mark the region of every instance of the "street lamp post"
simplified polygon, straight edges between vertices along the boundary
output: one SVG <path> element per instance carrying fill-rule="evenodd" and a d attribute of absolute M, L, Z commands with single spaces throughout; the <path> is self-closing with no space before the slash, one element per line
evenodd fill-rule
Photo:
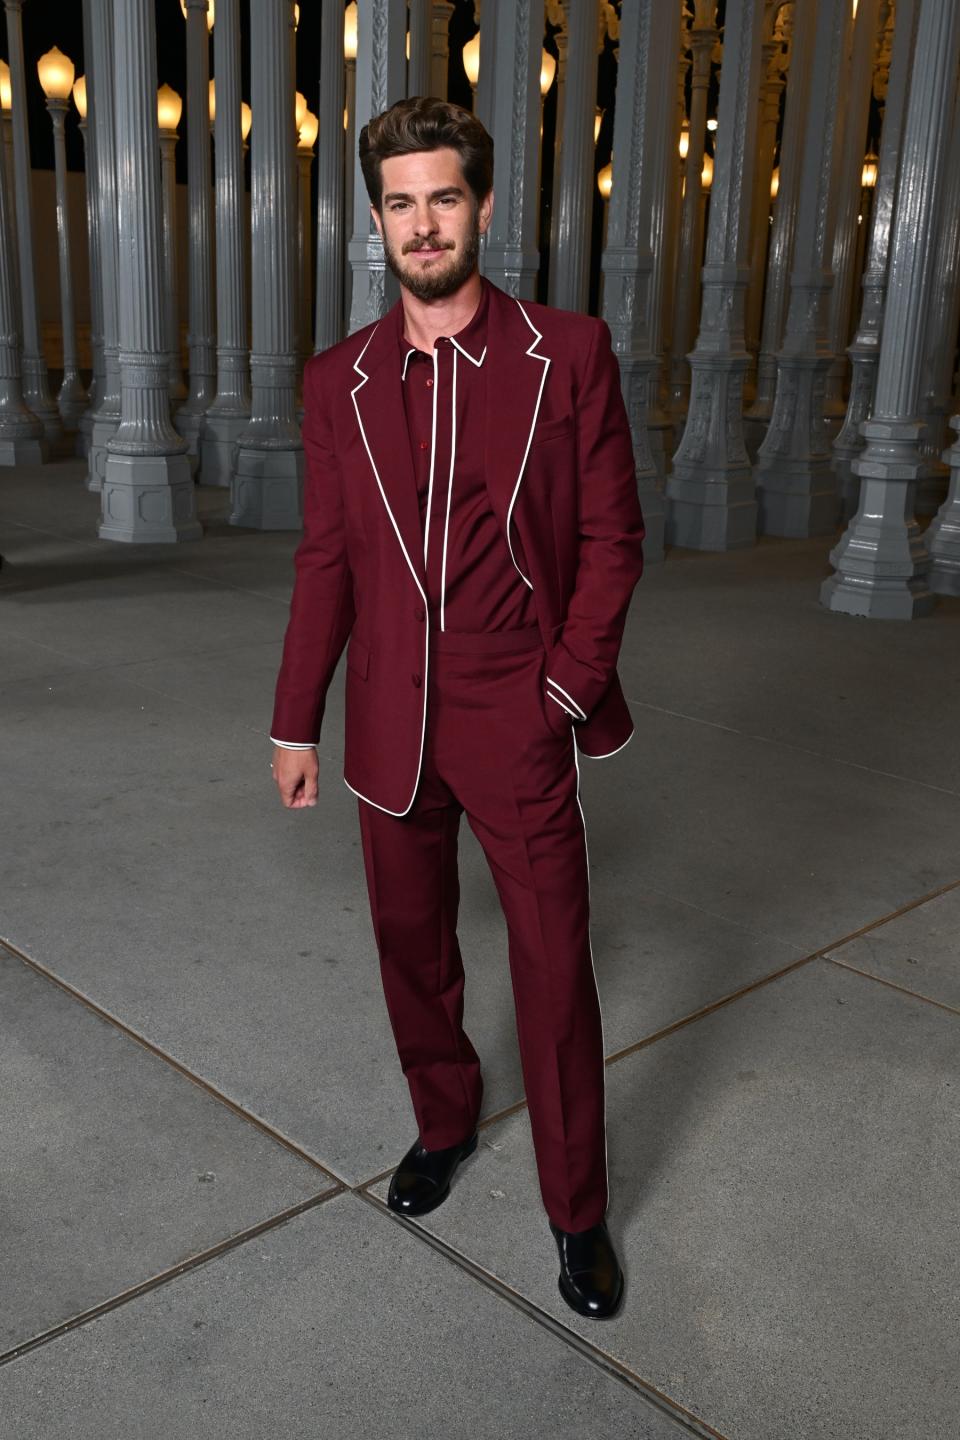
<path fill-rule="evenodd" d="M 313 350 L 312 320 L 313 310 L 311 287 L 312 271 L 311 199 L 311 171 L 314 154 L 314 147 L 319 131 L 319 118 L 308 109 L 298 128 L 297 162 L 298 166 L 298 272 L 299 276 L 297 318 L 299 350 L 298 367 L 300 371 Z"/>
<path fill-rule="evenodd" d="M 83 140 L 90 293 L 90 343 L 92 362 L 92 375 L 88 393 L 88 405 L 79 420 L 76 447 L 78 455 L 86 458 L 89 453 L 94 414 L 102 396 L 105 371 L 103 345 L 103 319 L 100 264 L 100 226 L 96 168 L 93 150 L 95 139 L 87 121 L 87 76 L 80 76 L 74 82 L 72 93 L 79 117 L 79 129 Z M 89 54 L 89 15 L 84 16 L 85 53 Z"/>
<path fill-rule="evenodd" d="M 75 76 L 74 63 L 54 46 L 38 62 L 38 73 L 53 127 L 55 165 L 57 226 L 63 361 L 63 378 L 57 398 L 58 409 L 65 428 L 75 430 L 89 399 L 79 376 L 73 287 L 71 271 L 69 217 L 66 187 L 65 120 Z"/>
<path fill-rule="evenodd" d="M 187 396 L 181 361 L 177 248 L 175 152 L 178 139 L 178 127 L 182 112 L 182 98 L 171 86 L 165 84 L 158 89 L 157 102 L 161 171 L 164 298 L 164 330 L 169 359 L 169 392 L 171 401 L 180 402 Z"/>

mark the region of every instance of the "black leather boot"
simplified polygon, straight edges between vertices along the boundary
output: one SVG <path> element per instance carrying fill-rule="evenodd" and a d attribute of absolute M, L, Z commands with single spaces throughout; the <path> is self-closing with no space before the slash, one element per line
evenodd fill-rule
<path fill-rule="evenodd" d="M 425 1214 L 439 1206 L 447 1197 L 453 1175 L 459 1163 L 476 1149 L 478 1137 L 476 1132 L 461 1144 L 442 1149 L 426 1150 L 418 1139 L 402 1159 L 390 1182 L 387 1201 L 389 1208 L 400 1215 L 413 1216 Z"/>
<path fill-rule="evenodd" d="M 582 1232 L 567 1232 L 554 1225 L 551 1220 L 550 1227 L 557 1244 L 560 1261 L 559 1289 L 566 1303 L 579 1314 L 593 1318 L 608 1318 L 617 1310 L 623 1291 L 622 1272 L 604 1221 Z"/>

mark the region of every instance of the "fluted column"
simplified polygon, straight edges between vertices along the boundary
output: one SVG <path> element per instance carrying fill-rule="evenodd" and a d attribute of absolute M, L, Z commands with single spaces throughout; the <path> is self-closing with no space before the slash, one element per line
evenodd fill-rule
<path fill-rule="evenodd" d="M 682 413 L 687 409 L 690 385 L 687 352 L 693 347 L 698 309 L 701 261 L 699 211 L 701 199 L 701 171 L 706 139 L 707 104 L 712 55 L 719 37 L 716 25 L 716 0 L 695 0 L 696 12 L 689 36 L 692 59 L 690 119 L 676 273 L 669 389 L 671 412 Z"/>
<path fill-rule="evenodd" d="M 844 102 L 844 126 L 841 151 L 838 156 L 838 207 L 833 239 L 831 268 L 834 276 L 828 324 L 828 344 L 833 356 L 827 375 L 824 414 L 831 440 L 840 429 L 846 410 L 844 386 L 848 365 L 846 347 L 849 334 L 850 300 L 854 282 L 854 262 L 859 228 L 858 219 L 862 189 L 863 158 L 865 151 L 874 60 L 877 46 L 880 0 L 859 0 L 853 33 L 852 57 Z"/>
<path fill-rule="evenodd" d="M 673 169 L 673 157 L 679 143 L 674 102 L 675 60 L 679 45 L 680 8 L 672 3 L 656 6 L 656 22 L 651 33 L 651 98 L 648 179 L 648 213 L 652 259 L 649 301 L 649 325 L 650 347 L 657 360 L 657 372 L 651 383 L 648 399 L 648 432 L 658 474 L 664 478 L 668 467 L 668 458 L 674 446 L 674 420 L 663 405 L 662 391 L 666 388 L 667 363 L 663 340 L 663 303 L 667 253 L 665 244 Z"/>
<path fill-rule="evenodd" d="M 484 0 L 480 82 L 485 64 L 492 67 L 493 98 L 490 124 L 484 119 L 494 141 L 496 159 L 495 186 L 497 201 L 483 251 L 483 271 L 489 279 L 517 299 L 534 299 L 540 259 L 537 244 L 539 137 L 541 99 L 539 86 L 544 25 L 544 0 Z M 488 17 L 495 16 L 492 48 L 486 49 Z"/>
<path fill-rule="evenodd" d="M 489 132 L 493 134 L 493 113 L 495 77 L 494 62 L 496 47 L 497 22 L 499 10 L 497 0 L 474 0 L 474 17 L 480 32 L 479 74 L 474 99 L 474 112 Z"/>
<path fill-rule="evenodd" d="M 873 414 L 862 426 L 867 446 L 852 466 L 861 479 L 859 509 L 830 558 L 836 572 L 821 588 L 821 602 L 831 609 L 870 617 L 910 619 L 929 612 L 934 601 L 927 582 L 930 563 L 913 514 L 913 487 L 920 465 L 918 402 L 925 312 L 947 164 L 951 162 L 948 142 L 952 125 L 960 44 L 960 8 L 937 0 L 921 0 L 891 237 L 888 286 Z"/>
<path fill-rule="evenodd" d="M 898 177 L 905 113 L 919 5 L 919 0 L 897 0 L 895 29 L 892 16 L 888 17 L 888 28 L 892 33 L 892 48 L 883 54 L 874 89 L 878 99 L 884 100 L 877 183 L 874 191 L 867 258 L 862 281 L 862 305 L 856 334 L 847 351 L 853 365 L 845 421 L 833 444 L 833 464 L 838 486 L 842 519 L 849 519 L 857 510 L 860 482 L 851 465 L 864 446 L 860 427 L 871 407 L 878 361 L 886 285 L 890 233 Z"/>
<path fill-rule="evenodd" d="M 66 187 L 65 124 L 68 102 L 47 97 L 46 103 L 53 125 L 55 168 L 58 254 L 63 362 L 63 378 L 57 397 L 57 406 L 64 429 L 74 431 L 87 404 L 87 395 L 79 375 L 73 286 L 70 259 L 70 231 Z"/>
<path fill-rule="evenodd" d="M 251 354 L 252 406 L 251 419 L 238 438 L 231 484 L 231 523 L 262 529 L 297 529 L 301 522 L 303 451 L 296 415 L 296 364 L 294 304 L 295 226 L 294 195 L 294 82 L 289 32 L 293 24 L 293 0 L 259 0 L 250 11 L 252 138 L 251 194 L 252 346 Z"/>
<path fill-rule="evenodd" d="M 433 93 L 431 88 L 432 34 L 433 7 L 432 0 L 409 0 L 409 18 L 410 56 L 407 67 L 407 96 L 426 96 Z"/>
<path fill-rule="evenodd" d="M 954 117 L 948 152 L 954 162 L 948 165 L 927 304 L 920 383 L 918 413 L 923 426 L 920 443 L 922 461 L 915 490 L 915 513 L 919 516 L 936 515 L 946 495 L 950 471 L 942 453 L 951 441 L 946 425 L 953 408 L 952 395 L 953 370 L 960 313 L 960 166 L 955 162 L 960 152 L 960 100 L 954 104 Z"/>
<path fill-rule="evenodd" d="M 177 246 L 176 172 L 175 157 L 178 135 L 175 129 L 160 128 L 159 133 L 161 164 L 161 177 L 165 321 L 164 325 L 168 360 L 168 385 L 171 402 L 181 402 L 187 397 L 187 390 L 183 376 L 180 348 L 180 315 Z"/>
<path fill-rule="evenodd" d="M 248 423 L 251 411 L 247 290 L 247 229 L 242 131 L 240 0 L 218 0 L 214 33 L 214 66 L 216 86 L 215 131 L 215 211 L 217 270 L 216 303 L 217 315 L 216 396 L 204 415 L 199 439 L 200 477 L 204 484 L 230 486 L 235 444 Z"/>
<path fill-rule="evenodd" d="M 381 113 L 405 94 L 405 55 L 406 9 L 405 0 L 366 0 L 360 4 L 358 20 L 358 49 L 356 67 L 356 137 L 370 119 Z M 352 278 L 352 287 L 349 328 L 351 333 L 381 316 L 395 287 L 387 286 L 383 246 L 370 214 L 369 201 L 359 164 L 358 148 L 355 142 L 353 157 L 353 199 L 352 238 L 348 247 Z"/>
<path fill-rule="evenodd" d="M 672 128 L 675 142 L 669 157 L 670 165 L 668 199 L 663 238 L 665 258 L 661 312 L 665 373 L 665 391 L 664 402 L 671 415 L 670 381 L 675 350 L 673 332 L 678 253 L 678 242 L 685 184 L 685 163 L 680 154 L 680 138 L 686 124 L 686 99 L 687 73 L 690 68 L 689 47 L 689 15 L 681 5 L 680 19 L 681 23 L 676 61 L 674 100 L 675 114 Z"/>
<path fill-rule="evenodd" d="M 784 72 L 787 66 L 790 36 L 795 4 L 766 0 L 764 11 L 757 151 L 751 210 L 750 273 L 745 309 L 745 344 L 751 359 L 745 379 L 745 398 L 752 399 L 756 389 L 756 365 L 759 351 L 765 268 L 770 235 L 770 195 L 782 94 L 785 88 Z"/>
<path fill-rule="evenodd" d="M 344 26 L 342 6 L 325 5 L 321 12 L 320 80 L 319 84 L 318 187 L 316 226 L 316 287 L 315 348 L 320 352 L 343 338 L 343 279 L 345 267 L 344 134 L 342 119 L 345 101 L 343 46 Z"/>
<path fill-rule="evenodd" d="M 668 537 L 675 545 L 702 550 L 726 550 L 754 543 L 756 512 L 751 469 L 743 438 L 742 415 L 743 378 L 749 363 L 744 337 L 744 304 L 749 271 L 751 177 L 755 162 L 763 9 L 763 0 L 728 0 L 724 34 L 724 55 L 720 87 L 716 154 L 709 217 L 700 332 L 690 359 L 692 379 L 691 399 L 683 434 L 667 483 Z"/>
<path fill-rule="evenodd" d="M 8 196 L 8 179 L 5 165 L 0 164 L 0 467 L 42 463 L 47 457 L 48 447 L 42 423 L 25 405 L 22 394 L 20 372 L 19 340 L 12 259 L 14 254 Z"/>
<path fill-rule="evenodd" d="M 4 0 L 11 81 L 13 141 L 21 312 L 23 392 L 25 402 L 41 421 L 47 440 L 55 443 L 63 433 L 59 413 L 50 395 L 47 368 L 41 345 L 35 274 L 30 161 L 22 28 L 22 7 L 25 0 Z"/>
<path fill-rule="evenodd" d="M 644 555 L 649 562 L 663 559 L 664 505 L 656 483 L 657 472 L 650 446 L 647 423 L 650 386 L 656 373 L 656 358 L 651 351 L 649 337 L 650 276 L 652 268 L 647 203 L 648 142 L 653 87 L 649 84 L 651 32 L 657 0 L 639 0 L 624 9 L 621 27 L 612 155 L 613 183 L 608 212 L 606 242 L 602 258 L 603 287 L 602 314 L 609 327 L 620 369 L 622 389 L 630 423 L 639 494 L 646 528 Z"/>
<path fill-rule="evenodd" d="M 215 395 L 215 369 L 213 329 L 214 287 L 211 241 L 211 176 L 209 110 L 209 35 L 207 23 L 208 0 L 185 0 L 186 5 L 188 230 L 188 399 L 176 410 L 175 427 L 187 441 L 195 469 L 198 463 L 200 434 L 204 415 Z"/>
<path fill-rule="evenodd" d="M 558 106 L 563 104 L 562 137 L 555 160 L 554 200 L 549 295 L 550 303 L 561 308 L 586 312 L 588 307 L 591 223 L 593 211 L 593 139 L 597 86 L 597 62 L 598 0 L 566 0 L 568 34 L 566 74 L 562 96 L 558 96 Z"/>
<path fill-rule="evenodd" d="M 155 32 L 156 21 L 153 0 L 122 0 L 114 10 L 114 66 L 117 154 L 117 207 L 119 242 L 118 292 L 120 325 L 121 423 L 108 443 L 99 538 L 131 542 L 169 542 L 198 538 L 202 532 L 195 513 L 195 493 L 185 444 L 170 423 L 167 352 L 164 315 Z"/>
<path fill-rule="evenodd" d="M 312 316 L 313 312 L 312 279 L 311 180 L 313 149 L 298 146 L 296 155 L 297 169 L 297 269 L 298 281 L 296 290 L 297 312 L 297 326 L 298 375 L 301 375 L 305 361 L 313 352 Z"/>
<path fill-rule="evenodd" d="M 822 417 L 826 376 L 832 357 L 827 330 L 832 273 L 829 268 L 835 212 L 834 153 L 841 114 L 841 87 L 849 54 L 848 35 L 851 18 L 850 0 L 819 0 L 815 24 L 810 103 L 811 122 L 805 140 L 788 315 L 784 343 L 777 357 L 778 371 L 773 416 L 757 456 L 758 528 L 765 534 L 798 537 L 830 532 L 836 523 L 838 508 L 830 445 Z"/>
<path fill-rule="evenodd" d="M 446 100 L 448 96 L 449 39 L 449 24 L 455 8 L 449 0 L 431 0 L 431 15 L 429 94 L 437 98 Z"/>
<path fill-rule="evenodd" d="M 748 452 L 754 456 L 768 428 L 773 411 L 777 374 L 777 354 L 782 342 L 787 311 L 800 190 L 804 139 L 807 125 L 815 15 L 805 6 L 802 23 L 793 27 L 779 163 L 779 186 L 773 209 L 767 258 L 760 345 L 754 398 L 744 414 L 744 429 Z"/>
<path fill-rule="evenodd" d="M 355 56 L 344 60 L 344 77 L 346 124 L 343 136 L 344 156 L 344 263 L 341 269 L 343 288 L 342 308 L 345 318 L 350 316 L 353 288 L 352 266 L 349 259 L 349 246 L 351 241 L 355 202 L 355 178 L 358 171 L 357 157 L 356 94 L 357 65 Z"/>
<path fill-rule="evenodd" d="M 87 228 L 91 321 L 90 339 L 93 367 L 92 381 L 88 393 L 88 404 L 78 423 L 77 453 L 88 459 L 95 411 L 99 405 L 103 391 L 104 375 L 102 291 L 100 268 L 100 204 L 97 183 L 95 151 L 95 131 L 88 118 L 82 118 L 79 125 L 84 147 L 85 208 Z M 87 116 L 90 112 L 89 60 L 93 49 L 89 0 L 83 0 L 83 44 L 88 63 L 88 73 L 85 77 Z"/>
<path fill-rule="evenodd" d="M 103 394 L 93 419 L 88 456 L 87 487 L 95 491 L 101 490 L 106 467 L 107 444 L 120 422 L 120 389 L 118 275 L 119 271 L 114 70 L 113 0 L 89 0 L 91 41 L 90 52 L 86 59 L 87 101 L 95 142 L 96 181 L 98 201 L 104 368 Z"/>

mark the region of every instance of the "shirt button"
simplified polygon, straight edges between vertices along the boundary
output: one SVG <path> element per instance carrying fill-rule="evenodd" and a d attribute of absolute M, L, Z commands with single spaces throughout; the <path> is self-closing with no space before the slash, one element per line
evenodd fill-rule
<path fill-rule="evenodd" d="M 419 443 L 419 447 L 422 452 L 428 448 L 429 442 L 425 440 L 421 440 Z"/>
<path fill-rule="evenodd" d="M 419 622 L 423 622 L 425 619 L 425 609 L 421 606 L 417 606 L 414 611 L 414 618 Z"/>
<path fill-rule="evenodd" d="M 419 673 L 413 673 L 411 677 L 412 683 L 415 688 L 420 688 L 423 679 Z"/>
<path fill-rule="evenodd" d="M 432 378 L 428 378 L 426 381 L 427 388 L 432 388 L 434 382 Z"/>

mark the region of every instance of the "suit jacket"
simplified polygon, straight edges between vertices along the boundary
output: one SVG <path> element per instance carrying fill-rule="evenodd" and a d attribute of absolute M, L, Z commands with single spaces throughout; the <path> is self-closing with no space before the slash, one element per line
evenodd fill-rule
<path fill-rule="evenodd" d="M 414 802 L 422 761 L 429 662 L 429 627 L 420 514 L 408 441 L 395 325 L 380 320 L 309 360 L 304 373 L 304 534 L 295 556 L 296 577 L 278 682 L 271 734 L 281 741 L 317 742 L 329 684 L 347 639 L 345 781 L 354 792 L 388 813 L 403 815 Z M 490 284 L 487 330 L 485 480 L 512 561 L 532 591 L 547 658 L 546 673 L 581 718 L 573 726 L 580 752 L 598 759 L 624 746 L 634 729 L 615 668 L 628 605 L 642 568 L 643 528 L 630 432 L 608 326 L 599 319 L 514 299 Z"/>

